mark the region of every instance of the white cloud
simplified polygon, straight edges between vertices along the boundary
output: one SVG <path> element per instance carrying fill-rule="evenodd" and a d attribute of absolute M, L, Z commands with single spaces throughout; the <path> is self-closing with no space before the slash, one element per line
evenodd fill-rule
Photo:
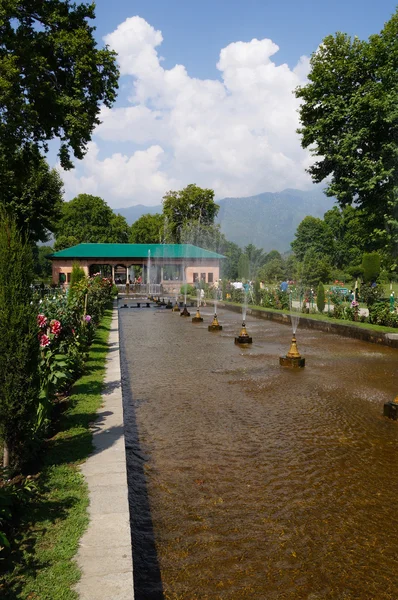
<path fill-rule="evenodd" d="M 249 195 L 266 191 L 277 191 L 287 187 L 309 187 L 310 180 L 304 169 L 310 162 L 308 153 L 302 150 L 296 130 L 299 124 L 297 111 L 299 104 L 293 93 L 296 86 L 305 83 L 309 67 L 308 57 L 301 57 L 293 70 L 285 64 L 277 65 L 272 58 L 280 48 L 269 39 L 234 42 L 222 49 L 217 66 L 221 80 L 203 80 L 190 77 L 183 65 L 176 65 L 170 69 L 163 68 L 156 48 L 163 42 L 162 34 L 140 17 L 132 17 L 123 22 L 116 30 L 104 38 L 106 43 L 117 51 L 121 73 L 129 78 L 131 90 L 128 106 L 111 109 L 103 108 L 101 115 L 102 123 L 97 129 L 87 156 L 73 173 L 66 174 L 65 181 L 68 198 L 81 191 L 100 194 L 113 207 L 126 206 L 138 203 L 158 204 L 166 190 L 180 188 L 190 183 L 215 189 L 216 197 Z M 115 153 L 101 159 L 99 150 L 106 156 L 108 142 L 124 144 L 124 154 Z"/>

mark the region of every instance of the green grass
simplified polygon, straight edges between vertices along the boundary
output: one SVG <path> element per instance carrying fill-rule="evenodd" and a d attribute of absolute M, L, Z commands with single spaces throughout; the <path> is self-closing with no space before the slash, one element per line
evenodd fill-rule
<path fill-rule="evenodd" d="M 304 313 L 297 311 L 293 312 L 301 318 L 312 319 L 332 323 L 337 323 L 344 326 L 349 327 L 353 326 L 372 331 L 376 331 L 386 333 L 397 332 L 397 329 L 389 327 L 367 323 L 357 322 L 329 317 L 325 314 L 315 313 Z M 252 309 L 283 314 L 290 314 L 290 310 L 285 310 L 270 308 L 266 308 L 262 306 L 249 304 L 248 310 Z M 231 305 L 241 307 L 241 304 L 228 301 L 222 301 L 226 306 Z M 314 307 L 316 306 L 314 302 Z"/>
<path fill-rule="evenodd" d="M 65 410 L 60 416 L 57 434 L 46 443 L 43 454 L 41 469 L 37 480 L 38 492 L 24 510 L 17 533 L 12 543 L 12 554 L 3 564 L 4 575 L 0 580 L 0 597 L 4 600 L 76 600 L 79 596 L 70 588 L 80 579 L 80 573 L 73 559 L 78 547 L 79 540 L 88 525 L 88 491 L 83 477 L 77 467 L 92 451 L 92 435 L 89 426 L 96 416 L 96 411 L 100 407 L 111 318 L 111 309 L 107 311 L 97 331 L 86 366 L 85 374 L 74 384 Z"/>

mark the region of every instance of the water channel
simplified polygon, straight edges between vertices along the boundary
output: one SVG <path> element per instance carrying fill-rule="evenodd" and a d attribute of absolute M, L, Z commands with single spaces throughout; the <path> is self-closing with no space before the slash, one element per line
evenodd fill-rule
<path fill-rule="evenodd" d="M 220 310 L 218 315 L 224 331 L 210 334 L 211 308 L 202 309 L 203 324 L 196 324 L 168 310 L 134 309 L 120 310 L 122 375 L 125 415 L 136 600 L 396 600 L 398 596 L 398 527 L 395 510 L 398 496 L 398 424 L 382 417 L 383 404 L 398 395 L 397 350 L 332 335 L 298 328 L 297 337 L 299 350 L 306 359 L 306 369 L 293 370 L 279 366 L 278 358 L 288 350 L 292 331 L 287 325 L 247 318 L 247 328 L 254 341 L 248 349 L 233 345 L 241 324 L 238 314 Z"/>

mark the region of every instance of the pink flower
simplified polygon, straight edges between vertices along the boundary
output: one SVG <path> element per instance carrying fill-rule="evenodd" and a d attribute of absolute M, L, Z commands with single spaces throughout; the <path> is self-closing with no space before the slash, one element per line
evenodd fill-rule
<path fill-rule="evenodd" d="M 47 318 L 44 314 L 40 314 L 38 315 L 37 316 L 37 323 L 40 328 L 42 328 L 46 327 L 47 323 Z"/>
<path fill-rule="evenodd" d="M 91 320 L 91 316 L 90 315 L 86 315 L 85 318 L 85 320 L 88 324 Z"/>
<path fill-rule="evenodd" d="M 40 336 L 39 334 L 40 347 L 43 348 L 48 347 L 50 344 L 50 338 L 45 334 L 41 334 Z"/>
<path fill-rule="evenodd" d="M 50 323 L 50 329 L 51 333 L 57 336 L 59 335 L 62 329 L 62 327 L 60 321 L 53 319 Z"/>

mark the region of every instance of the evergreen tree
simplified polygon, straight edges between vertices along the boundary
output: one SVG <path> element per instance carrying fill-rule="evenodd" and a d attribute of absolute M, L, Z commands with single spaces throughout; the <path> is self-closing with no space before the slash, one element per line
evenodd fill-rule
<path fill-rule="evenodd" d="M 0 437 L 4 445 L 4 453 L 3 462 L 5 466 L 19 467 L 31 455 L 32 447 L 33 431 L 38 403 L 39 389 L 38 363 L 39 359 L 39 344 L 37 334 L 36 312 L 31 302 L 31 289 L 33 266 L 31 245 L 23 240 L 13 219 L 6 215 L 5 211 L 0 209 Z"/>
<path fill-rule="evenodd" d="M 325 291 L 322 282 L 319 282 L 317 290 L 317 306 L 319 313 L 323 313 L 325 306 Z"/>

